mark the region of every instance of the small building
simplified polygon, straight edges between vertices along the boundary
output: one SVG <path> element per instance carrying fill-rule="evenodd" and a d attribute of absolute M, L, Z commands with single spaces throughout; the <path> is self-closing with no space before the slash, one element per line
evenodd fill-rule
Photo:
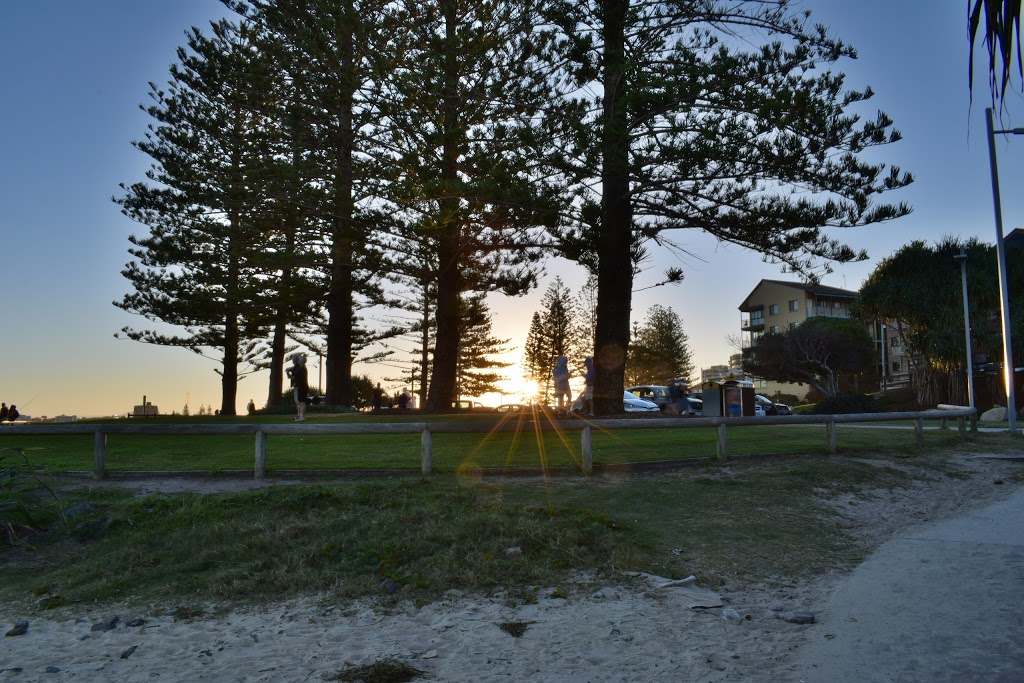
<path fill-rule="evenodd" d="M 147 402 L 141 405 L 135 405 L 131 414 L 131 417 L 154 417 L 159 415 L 158 407 L 153 405 L 151 402 Z"/>

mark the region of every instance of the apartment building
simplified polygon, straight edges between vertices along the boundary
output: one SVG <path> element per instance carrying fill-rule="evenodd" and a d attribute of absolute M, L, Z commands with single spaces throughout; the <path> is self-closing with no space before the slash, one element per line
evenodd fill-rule
<path fill-rule="evenodd" d="M 741 314 L 741 328 L 744 348 L 753 346 L 758 338 L 766 333 L 778 333 L 795 327 L 812 317 L 850 317 L 852 304 L 859 298 L 859 293 L 830 286 L 762 279 L 739 307 Z"/>
<path fill-rule="evenodd" d="M 793 328 L 813 317 L 851 318 L 853 304 L 860 297 L 858 292 L 823 285 L 762 279 L 740 306 L 742 343 L 745 348 L 753 346 L 761 336 L 767 333 L 779 333 Z M 867 330 L 880 352 L 881 364 L 878 369 L 882 384 L 879 388 L 908 381 L 911 359 L 905 349 L 905 345 L 894 327 L 876 321 L 867 323 Z M 807 387 L 800 390 L 794 385 L 779 385 L 760 383 L 760 389 L 804 395 Z"/>

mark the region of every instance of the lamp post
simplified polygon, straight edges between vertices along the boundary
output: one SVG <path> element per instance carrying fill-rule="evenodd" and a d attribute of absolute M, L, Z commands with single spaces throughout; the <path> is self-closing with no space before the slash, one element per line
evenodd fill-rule
<path fill-rule="evenodd" d="M 998 130 L 994 128 L 992 108 L 986 108 L 986 118 L 996 226 L 996 241 L 999 277 L 1000 281 L 1000 295 L 1002 318 L 1004 378 L 1007 397 L 1007 416 L 1009 433 L 1016 434 L 1016 408 L 1014 378 L 1014 367 L 1012 355 L 1009 303 L 1005 253 L 995 140 L 995 134 L 1004 134 L 1015 135 L 1024 134 L 1024 128 Z"/>
<path fill-rule="evenodd" d="M 887 362 L 886 354 L 887 350 L 886 345 L 886 324 L 882 322 L 880 331 L 881 361 L 881 378 L 882 392 L 887 391 Z"/>
<path fill-rule="evenodd" d="M 968 386 L 968 404 L 970 408 L 975 408 L 975 394 L 973 374 L 973 358 L 970 325 L 967 278 L 967 255 L 965 249 L 962 248 L 959 254 L 954 257 L 954 262 L 959 262 L 961 267 L 962 283 L 962 294 L 963 300 L 967 366 L 966 366 Z"/>

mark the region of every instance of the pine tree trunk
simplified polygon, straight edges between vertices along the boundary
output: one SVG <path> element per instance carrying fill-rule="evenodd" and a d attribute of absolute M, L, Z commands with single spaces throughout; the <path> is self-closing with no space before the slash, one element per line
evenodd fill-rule
<path fill-rule="evenodd" d="M 597 381 L 595 389 L 595 410 L 599 415 L 621 412 L 625 363 L 628 351 L 632 282 L 631 252 L 632 214 L 629 190 L 629 144 L 628 113 L 625 98 L 626 87 L 625 22 L 628 3 L 624 0 L 608 0 L 604 5 L 603 29 L 604 33 L 604 109 L 602 149 L 603 164 L 602 173 L 603 196 L 601 233 L 599 243 L 597 326 L 594 357 L 597 370 Z"/>
<path fill-rule="evenodd" d="M 338 108 L 336 112 L 338 135 L 335 142 L 334 215 L 332 230 L 331 262 L 328 301 L 326 400 L 328 404 L 350 406 L 354 403 L 351 370 L 353 350 L 354 286 L 355 245 L 354 240 L 354 182 L 353 163 L 354 145 L 353 114 L 354 101 L 353 46 L 354 40 L 350 26 L 340 22 L 336 32 L 341 58 L 341 70 L 344 75 L 338 85 L 340 91 Z M 346 3 L 346 16 L 353 16 L 351 0 Z"/>
<path fill-rule="evenodd" d="M 461 226 L 459 222 L 458 162 L 461 133 L 459 129 L 459 82 L 457 70 L 457 55 L 454 50 L 447 50 L 444 57 L 442 120 L 444 132 L 440 174 L 447 198 L 440 201 L 438 256 L 439 264 L 435 344 L 431 377 L 426 408 L 431 411 L 449 410 L 455 397 L 459 339 L 459 296 L 461 292 L 460 257 Z M 456 4 L 450 0 L 443 0 L 442 7 L 445 23 L 446 36 L 454 40 L 457 28 Z"/>

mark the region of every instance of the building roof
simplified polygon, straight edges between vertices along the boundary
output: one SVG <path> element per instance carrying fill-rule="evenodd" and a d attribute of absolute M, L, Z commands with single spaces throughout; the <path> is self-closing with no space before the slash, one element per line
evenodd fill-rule
<path fill-rule="evenodd" d="M 1016 228 L 1004 237 L 1004 246 L 1024 250 L 1024 229 L 1020 228 Z"/>
<path fill-rule="evenodd" d="M 746 298 L 739 307 L 739 310 L 744 312 L 752 310 L 750 303 L 751 298 L 754 297 L 760 287 L 765 284 L 771 284 L 778 285 L 801 291 L 816 296 L 826 296 L 840 298 L 859 299 L 859 292 L 818 284 L 799 282 L 792 282 L 776 280 L 770 280 L 762 279 Z"/>

